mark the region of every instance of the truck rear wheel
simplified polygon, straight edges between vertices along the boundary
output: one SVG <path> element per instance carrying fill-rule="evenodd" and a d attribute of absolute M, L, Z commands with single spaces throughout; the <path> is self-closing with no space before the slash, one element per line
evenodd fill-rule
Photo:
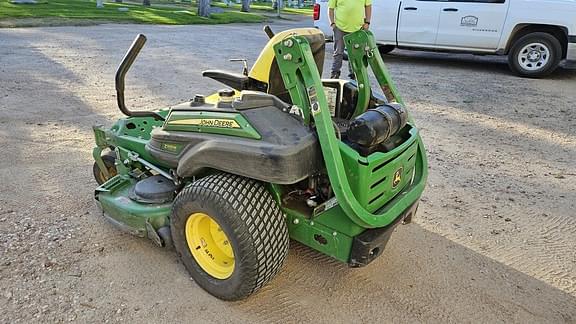
<path fill-rule="evenodd" d="M 223 300 L 237 300 L 245 298 L 256 291 L 273 278 L 280 269 L 287 255 L 289 242 L 288 230 L 282 213 L 271 195 L 262 184 L 254 180 L 224 173 L 220 173 L 202 178 L 186 186 L 178 195 L 174 201 L 171 220 L 171 229 L 174 246 L 185 266 L 197 284 L 211 294 Z"/>
<path fill-rule="evenodd" d="M 395 46 L 391 45 L 379 45 L 378 48 L 381 55 L 387 54 L 394 50 L 395 48 Z"/>
<path fill-rule="evenodd" d="M 537 78 L 545 76 L 553 72 L 558 66 L 561 59 L 562 48 L 560 42 L 557 38 L 550 34 L 542 32 L 535 32 L 523 36 L 514 42 L 508 56 L 509 65 L 512 71 L 520 76 Z"/>

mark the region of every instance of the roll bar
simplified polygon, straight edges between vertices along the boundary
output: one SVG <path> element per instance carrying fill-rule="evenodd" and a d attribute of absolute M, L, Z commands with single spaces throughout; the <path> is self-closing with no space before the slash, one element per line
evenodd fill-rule
<path fill-rule="evenodd" d="M 125 81 L 125 76 L 128 71 L 146 42 L 146 37 L 142 34 L 138 34 L 134 40 L 128 51 L 125 55 L 116 72 L 115 79 L 115 84 L 117 95 L 117 103 L 121 112 L 127 116 L 134 117 L 153 117 L 158 120 L 165 120 L 164 117 L 153 111 L 130 111 L 125 105 L 124 95 Z"/>

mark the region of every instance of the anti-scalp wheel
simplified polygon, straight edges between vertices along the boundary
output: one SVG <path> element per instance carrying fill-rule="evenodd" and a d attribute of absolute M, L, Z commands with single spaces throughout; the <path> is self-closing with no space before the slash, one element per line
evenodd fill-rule
<path fill-rule="evenodd" d="M 112 151 L 102 155 L 103 161 L 109 173 L 110 177 L 106 177 L 95 161 L 93 167 L 93 175 L 97 183 L 101 185 L 108 180 L 118 174 L 115 165 L 116 155 L 114 151 Z"/>

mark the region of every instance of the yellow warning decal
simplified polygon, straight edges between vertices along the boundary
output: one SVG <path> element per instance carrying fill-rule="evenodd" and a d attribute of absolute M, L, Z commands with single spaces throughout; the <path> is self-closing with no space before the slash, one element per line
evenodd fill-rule
<path fill-rule="evenodd" d="M 177 144 L 167 143 L 162 143 L 162 150 L 173 152 L 177 152 L 179 147 Z"/>
<path fill-rule="evenodd" d="M 395 188 L 399 185 L 402 179 L 402 173 L 403 169 L 402 167 L 395 171 L 393 178 L 392 187 Z"/>
<path fill-rule="evenodd" d="M 227 119 L 208 119 L 204 118 L 200 119 L 198 118 L 196 119 L 186 119 L 170 121 L 167 123 L 170 125 L 189 125 L 206 127 L 227 128 L 241 128 L 239 124 L 235 120 Z"/>

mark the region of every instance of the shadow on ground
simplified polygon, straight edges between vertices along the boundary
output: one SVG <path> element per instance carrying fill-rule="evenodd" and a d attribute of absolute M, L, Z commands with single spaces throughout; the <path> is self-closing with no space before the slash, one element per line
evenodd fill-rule
<path fill-rule="evenodd" d="M 576 298 L 544 283 L 413 224 L 399 227 L 382 256 L 365 268 L 351 269 L 342 264 L 295 242 L 291 242 L 291 249 L 285 266 L 280 274 L 259 292 L 244 301 L 232 303 L 220 301 L 207 294 L 192 281 L 174 254 L 154 247 L 140 238 L 121 247 L 116 247 L 98 257 L 100 267 L 98 273 L 86 273 L 82 286 L 87 293 L 87 298 L 93 298 L 94 311 L 86 308 L 85 312 L 110 311 L 110 305 L 124 303 L 128 311 L 122 315 L 127 319 L 160 321 L 167 318 L 177 321 L 195 321 L 223 323 L 233 318 L 235 322 L 297 323 L 313 321 L 319 323 L 352 322 L 521 322 L 572 322 L 576 317 Z M 91 287 L 110 282 L 116 284 L 107 294 L 105 290 L 92 291 Z M 150 291 L 149 286 L 162 286 L 160 290 Z"/>

